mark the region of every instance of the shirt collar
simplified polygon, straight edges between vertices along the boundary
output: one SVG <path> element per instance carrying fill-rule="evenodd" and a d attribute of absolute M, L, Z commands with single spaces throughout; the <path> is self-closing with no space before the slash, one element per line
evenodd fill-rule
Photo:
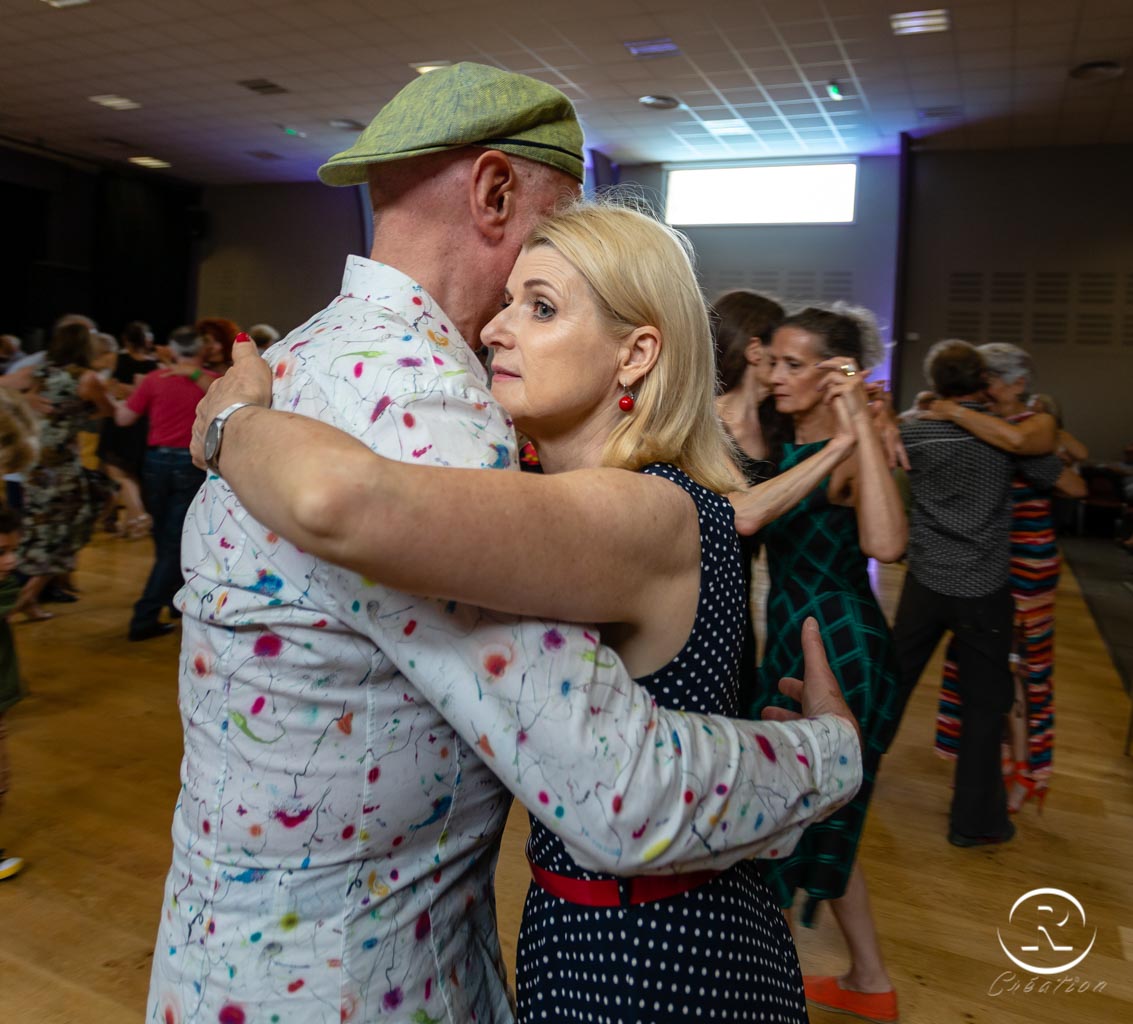
<path fill-rule="evenodd" d="M 342 296 L 394 309 L 403 312 L 418 308 L 427 316 L 429 328 L 441 333 L 448 342 L 471 351 L 471 347 L 439 305 L 420 284 L 392 266 L 356 255 L 349 255 L 346 261 L 341 290 Z"/>
<path fill-rule="evenodd" d="M 468 342 L 434 298 L 419 283 L 394 267 L 365 256 L 347 256 L 347 267 L 342 273 L 342 297 L 364 302 L 389 310 L 399 319 L 403 318 L 410 330 L 426 335 L 433 344 L 440 345 L 448 354 L 447 358 L 456 362 L 483 383 L 487 383 L 487 371 Z"/>

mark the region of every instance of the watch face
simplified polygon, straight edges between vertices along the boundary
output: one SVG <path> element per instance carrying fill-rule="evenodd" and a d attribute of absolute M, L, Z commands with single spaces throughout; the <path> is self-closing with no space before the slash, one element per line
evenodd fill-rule
<path fill-rule="evenodd" d="M 206 464 L 212 466 L 215 458 L 218 452 L 221 433 L 221 423 L 219 417 L 214 417 L 207 429 L 204 444 L 204 453 Z"/>

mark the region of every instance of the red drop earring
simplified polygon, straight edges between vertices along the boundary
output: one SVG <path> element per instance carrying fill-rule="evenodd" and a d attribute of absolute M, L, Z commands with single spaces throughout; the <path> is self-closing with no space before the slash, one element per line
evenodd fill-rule
<path fill-rule="evenodd" d="M 635 397 L 630 391 L 628 386 L 623 384 L 622 386 L 625 392 L 618 400 L 618 405 L 621 410 L 626 413 L 632 412 L 635 406 Z"/>

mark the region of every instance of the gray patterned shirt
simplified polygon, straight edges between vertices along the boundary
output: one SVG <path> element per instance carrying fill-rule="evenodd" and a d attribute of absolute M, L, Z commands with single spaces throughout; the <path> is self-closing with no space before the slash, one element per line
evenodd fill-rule
<path fill-rule="evenodd" d="M 912 499 L 909 520 L 908 564 L 910 573 L 925 587 L 947 596 L 976 597 L 994 592 L 1008 583 L 1010 566 L 1011 480 L 1016 473 L 1041 490 L 1051 489 L 1064 467 L 1054 455 L 1015 457 L 980 440 L 952 422 L 911 418 L 901 423 L 901 434 L 911 465 L 909 476 Z M 966 407 L 987 413 L 986 406 L 964 401 Z"/>

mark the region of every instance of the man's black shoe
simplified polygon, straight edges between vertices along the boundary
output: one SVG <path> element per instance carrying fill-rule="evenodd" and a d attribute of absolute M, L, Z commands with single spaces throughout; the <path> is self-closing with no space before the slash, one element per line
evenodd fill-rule
<path fill-rule="evenodd" d="M 1008 822 L 1004 833 L 998 836 L 967 836 L 951 830 L 948 835 L 948 842 L 955 846 L 965 848 L 1001 844 L 1009 841 L 1014 837 L 1016 830 L 1013 823 Z"/>
<path fill-rule="evenodd" d="M 176 627 L 172 624 L 156 622 L 139 626 L 131 626 L 128 635 L 129 641 L 142 641 L 166 635 L 174 631 Z"/>

